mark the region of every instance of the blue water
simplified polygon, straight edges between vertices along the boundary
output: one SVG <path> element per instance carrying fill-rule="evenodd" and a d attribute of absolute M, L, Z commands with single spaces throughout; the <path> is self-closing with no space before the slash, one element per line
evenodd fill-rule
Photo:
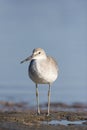
<path fill-rule="evenodd" d="M 23 87 L 19 86 L 20 87 L 16 86 L 8 86 L 0 87 L 0 100 L 6 101 L 19 102 L 26 102 L 33 106 L 37 105 L 36 104 L 36 100 L 35 89 L 34 83 L 32 86 L 21 86 Z M 76 102 L 87 103 L 87 97 L 85 89 L 83 89 L 78 92 L 78 88 L 74 90 L 73 88 L 72 92 L 70 87 L 68 90 L 63 90 L 63 88 L 60 88 L 56 86 L 52 86 L 51 93 L 51 102 L 60 102 L 64 103 L 71 104 Z M 48 94 L 48 89 L 47 85 L 39 85 L 39 92 L 40 104 L 46 103 L 48 101 L 47 92 Z"/>
<path fill-rule="evenodd" d="M 86 120 L 82 121 L 73 121 L 63 120 L 57 121 L 59 120 L 51 120 L 53 121 L 45 122 L 47 121 L 42 122 L 42 124 L 46 124 L 55 125 L 67 125 L 65 126 L 70 125 L 82 125 L 85 121 Z"/>

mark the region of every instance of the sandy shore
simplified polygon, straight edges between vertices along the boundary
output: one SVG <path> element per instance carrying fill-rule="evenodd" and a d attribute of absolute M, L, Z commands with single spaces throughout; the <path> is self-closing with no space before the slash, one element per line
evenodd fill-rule
<path fill-rule="evenodd" d="M 46 110 L 42 110 L 42 111 L 41 115 L 36 115 L 36 112 L 34 110 L 30 109 L 24 110 L 24 109 L 20 111 L 19 108 L 17 112 L 17 110 L 12 110 L 12 109 L 8 111 L 3 111 L 3 107 L 0 111 L 0 130 L 45 130 L 43 129 L 48 130 L 87 130 L 87 111 L 83 111 L 83 109 L 79 109 L 83 107 L 78 106 L 80 107 L 79 108 L 78 110 L 74 111 L 69 111 L 69 109 L 68 109 L 64 111 L 56 110 L 58 104 L 56 104 L 54 110 L 51 110 L 51 112 L 50 116 L 47 116 L 46 114 Z M 67 124 L 63 123 L 60 123 L 63 121 L 67 122 Z M 23 108 L 23 106 L 21 105 L 22 106 L 18 105 Z M 78 121 L 79 123 L 79 124 L 77 123 Z M 10 106 L 11 107 L 14 105 Z"/>

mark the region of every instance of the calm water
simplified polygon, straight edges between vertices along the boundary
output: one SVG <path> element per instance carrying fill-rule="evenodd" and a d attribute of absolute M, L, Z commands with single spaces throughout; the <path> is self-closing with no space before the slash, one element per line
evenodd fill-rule
<path fill-rule="evenodd" d="M 0 87 L 0 100 L 7 101 L 20 102 L 24 102 L 22 101 L 29 103 L 31 105 L 35 105 L 36 103 L 35 89 L 34 85 L 32 86 L 23 86 L 25 87 L 21 86 L 23 87 L 19 86 L 21 87 L 11 86 L 9 87 L 5 86 L 7 87 L 3 86 L 5 87 Z M 85 89 L 80 90 L 82 89 L 80 88 L 79 93 L 77 88 L 77 91 L 76 89 L 71 91 L 71 88 L 67 90 L 63 90 L 63 89 L 56 86 L 54 86 L 52 87 L 51 98 L 51 102 L 61 102 L 69 104 L 75 103 L 76 102 L 87 103 L 87 95 Z M 48 101 L 47 96 L 48 89 L 47 85 L 41 85 L 39 86 L 40 102 L 41 104 L 46 103 Z"/>

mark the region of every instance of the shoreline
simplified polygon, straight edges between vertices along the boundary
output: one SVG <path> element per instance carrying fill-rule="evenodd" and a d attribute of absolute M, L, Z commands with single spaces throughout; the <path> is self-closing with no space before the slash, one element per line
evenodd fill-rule
<path fill-rule="evenodd" d="M 15 112 L 0 112 L 0 128 L 7 129 L 11 130 L 15 129 L 13 130 L 19 130 L 17 129 L 21 130 L 23 129 L 27 130 L 35 129 L 44 130 L 42 129 L 50 130 L 48 129 L 55 130 L 57 128 L 59 130 L 73 129 L 80 130 L 87 130 L 87 112 L 68 112 L 58 111 L 60 112 L 51 111 L 51 115 L 50 116 L 46 116 L 46 111 L 42 111 L 44 112 L 40 114 L 42 115 L 36 115 L 35 112 L 31 111 L 25 112 L 17 112 L 13 111 Z M 54 121 L 52 120 L 56 121 L 60 121 L 64 120 L 72 122 L 71 124 L 68 124 L 66 125 L 58 123 L 59 124 L 51 124 L 48 122 Z M 76 121 L 83 121 L 83 123 L 79 124 L 73 124 L 73 122 L 75 122 Z"/>
<path fill-rule="evenodd" d="M 31 130 L 35 129 L 44 130 L 69 130 L 67 129 L 74 130 L 87 130 L 87 111 L 83 111 L 86 109 L 86 104 L 78 104 L 78 103 L 73 105 L 73 107 L 66 104 L 59 103 L 55 103 L 51 104 L 51 109 L 50 114 L 51 112 L 50 116 L 47 116 L 46 114 L 47 110 L 46 109 L 44 110 L 42 105 L 41 108 L 42 110 L 40 115 L 36 115 L 36 111 L 35 108 L 32 108 L 26 105 L 28 104 L 24 103 L 26 104 L 18 103 L 19 104 L 15 103 L 6 102 L 2 103 L 0 101 L 0 130 Z M 59 106 L 61 108 L 58 110 Z M 46 107 L 46 104 L 43 105 Z M 74 112 L 73 110 L 74 108 Z"/>

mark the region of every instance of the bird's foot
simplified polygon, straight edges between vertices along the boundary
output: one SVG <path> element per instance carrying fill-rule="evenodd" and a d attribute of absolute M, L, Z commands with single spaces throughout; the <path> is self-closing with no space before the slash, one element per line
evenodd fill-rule
<path fill-rule="evenodd" d="M 36 115 L 40 115 L 40 111 L 37 111 Z"/>
<path fill-rule="evenodd" d="M 47 117 L 51 115 L 52 114 L 48 113 L 46 115 Z"/>

